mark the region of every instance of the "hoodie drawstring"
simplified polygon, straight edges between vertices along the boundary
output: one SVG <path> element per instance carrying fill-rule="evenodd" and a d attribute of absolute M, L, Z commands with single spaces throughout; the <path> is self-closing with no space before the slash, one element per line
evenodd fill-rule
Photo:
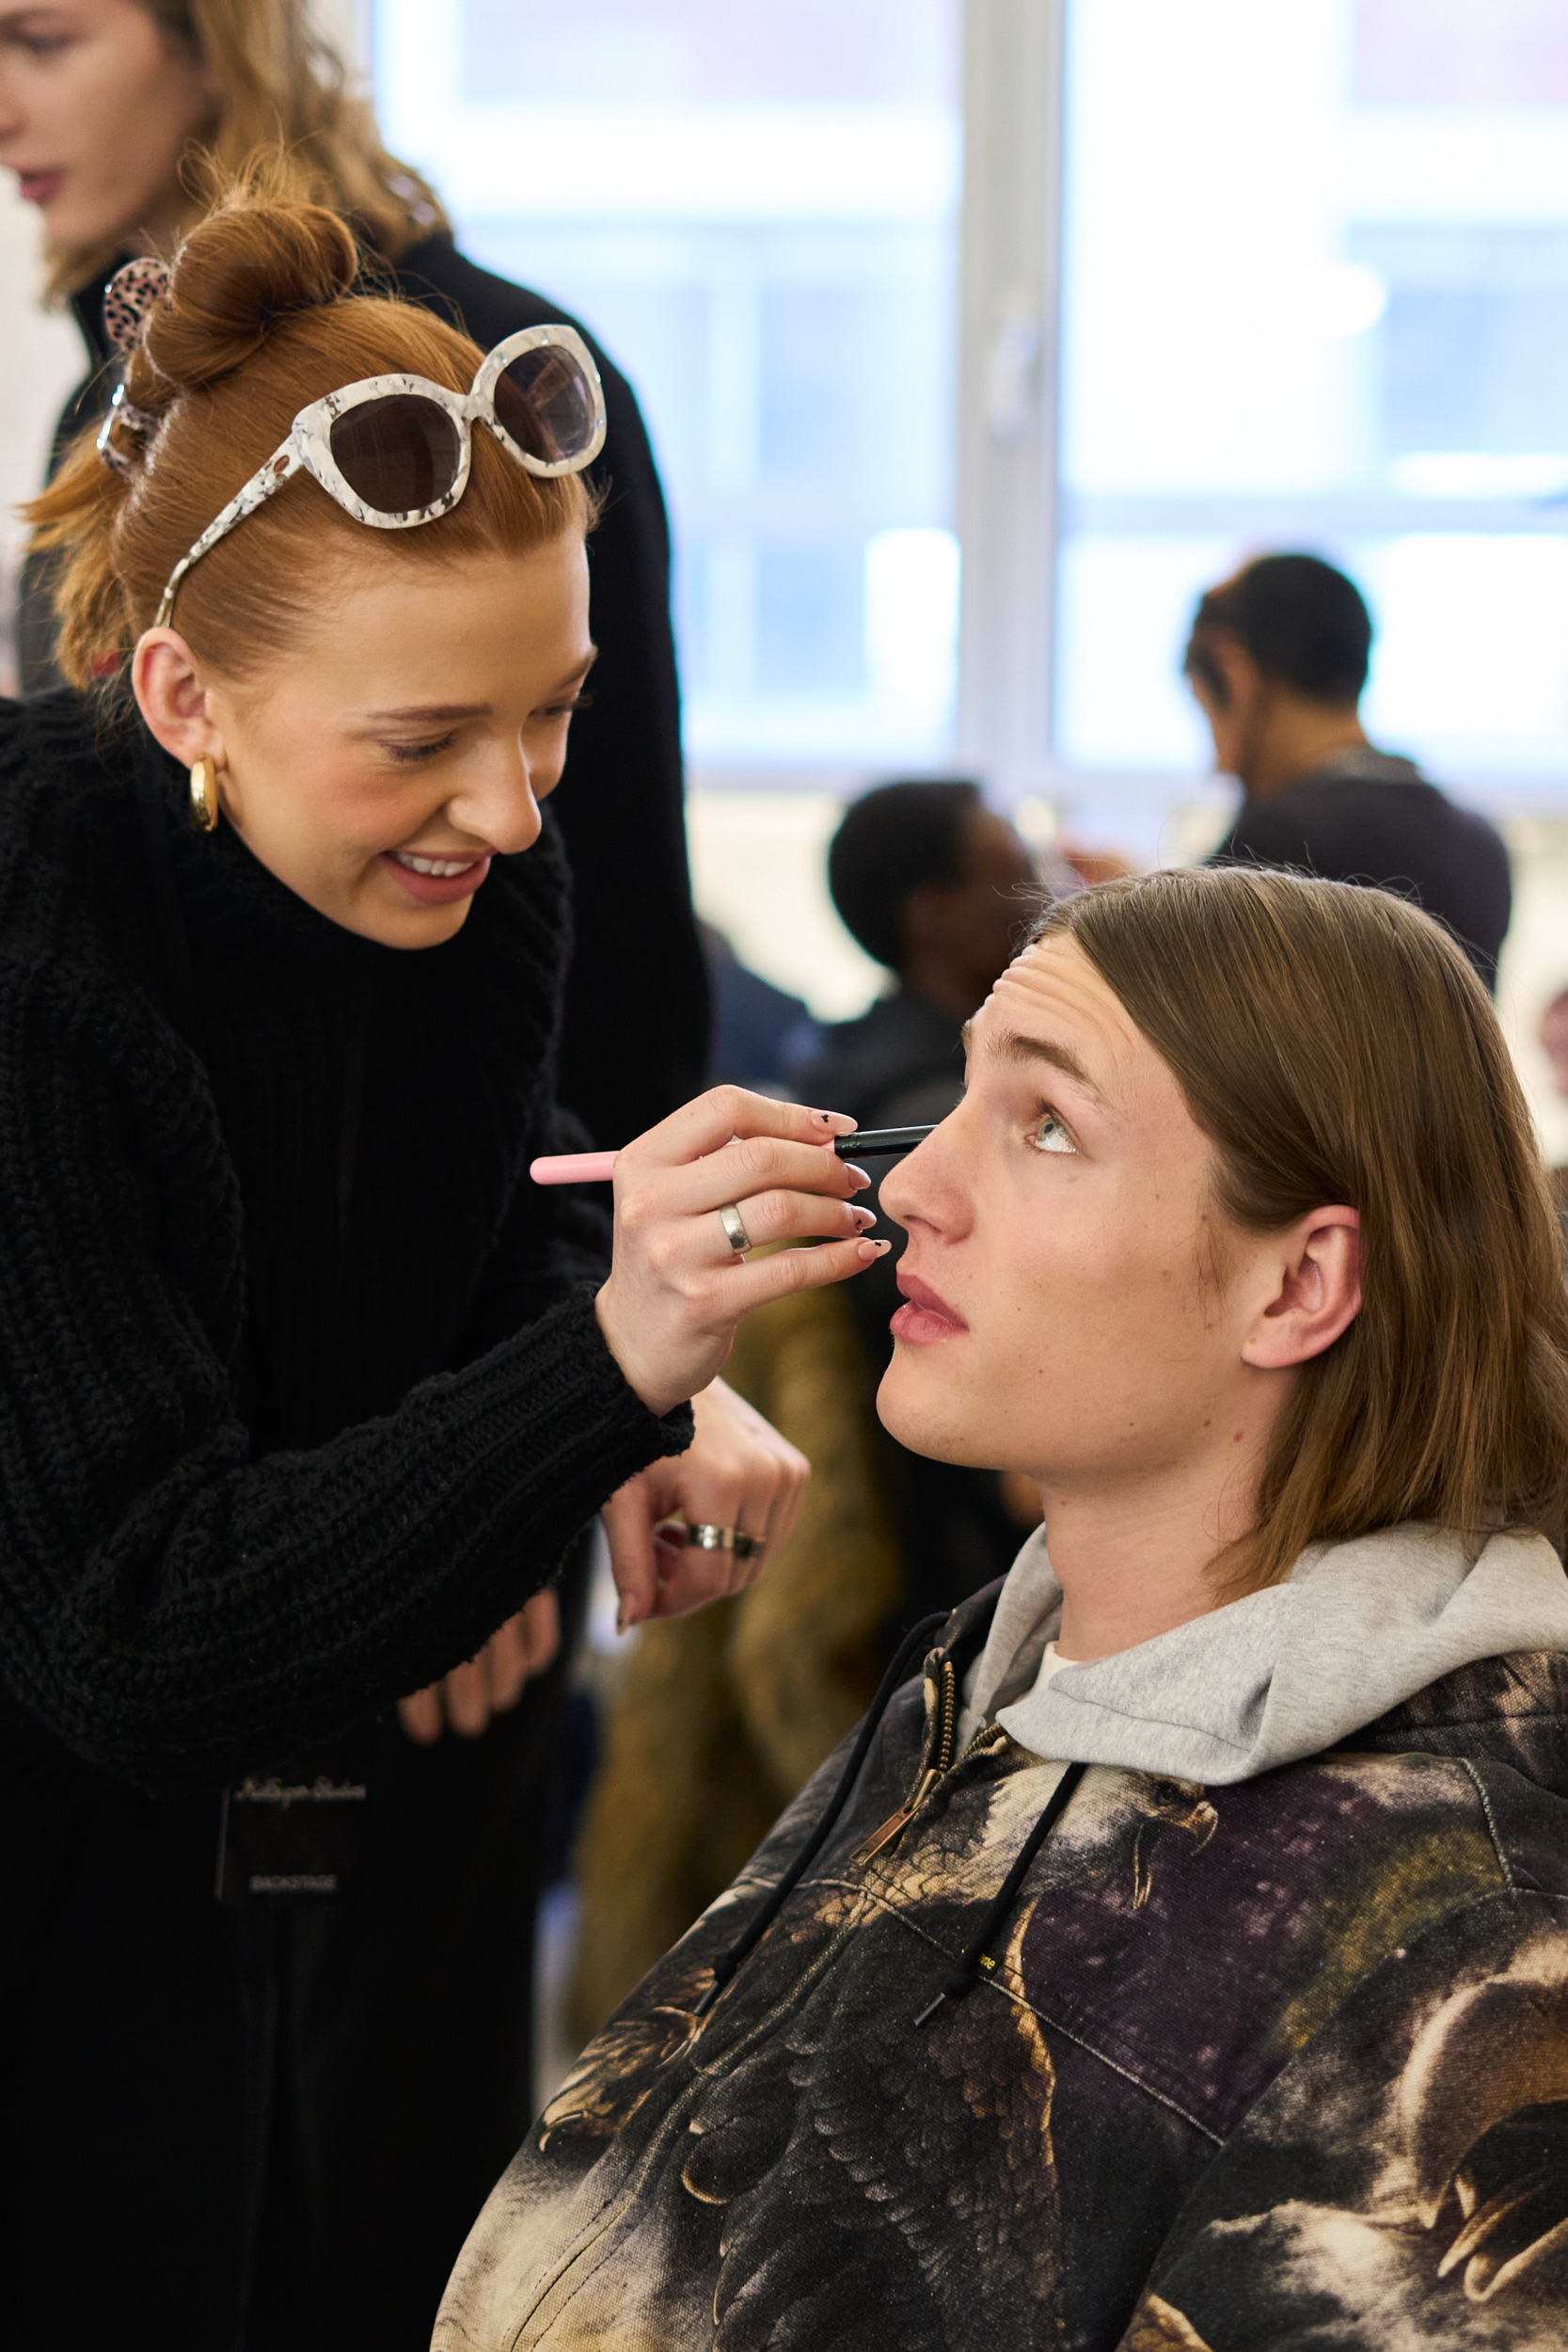
<path fill-rule="evenodd" d="M 932 1636 L 948 1621 L 948 1613 L 938 1613 L 921 1621 L 902 1642 L 879 1686 L 821 1821 L 765 1904 L 735 1944 L 716 1963 L 713 1980 L 695 2004 L 693 2015 L 705 2016 L 776 1918 L 782 1908 L 828 1839 L 864 1763 L 880 1720 L 916 1659 L 922 1656 Z"/>
<path fill-rule="evenodd" d="M 1009 1915 L 1027 1871 L 1069 1801 L 1086 1768 L 1082 1762 L 1068 1765 L 975 1933 L 945 1985 L 912 2022 L 917 2028 L 925 2026 L 946 2001 L 959 2001 L 974 1988 L 982 1972 L 992 1973 L 997 1963 L 988 1948 Z"/>

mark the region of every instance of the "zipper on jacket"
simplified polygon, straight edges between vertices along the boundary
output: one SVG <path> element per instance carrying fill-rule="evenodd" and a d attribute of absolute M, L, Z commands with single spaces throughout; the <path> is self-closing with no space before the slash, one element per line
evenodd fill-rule
<path fill-rule="evenodd" d="M 936 1733 L 930 1752 L 932 1760 L 921 1775 L 907 1802 L 876 1830 L 851 1859 L 863 1867 L 892 1845 L 952 1766 L 958 1717 L 958 1692 L 956 1670 L 950 1657 L 942 1659 L 940 1668 Z"/>
<path fill-rule="evenodd" d="M 861 1772 L 886 1711 L 908 1675 L 946 1621 L 940 1612 L 923 1618 L 906 1636 L 889 1665 L 823 1814 L 775 1886 L 734 1945 L 716 1962 L 711 1982 L 693 2005 L 693 2015 L 705 2017 L 771 1926 L 832 1833 Z"/>

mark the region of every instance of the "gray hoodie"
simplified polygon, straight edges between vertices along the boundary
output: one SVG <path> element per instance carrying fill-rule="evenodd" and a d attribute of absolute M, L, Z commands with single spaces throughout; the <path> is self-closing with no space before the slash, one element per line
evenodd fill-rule
<path fill-rule="evenodd" d="M 1414 1521 L 1342 1543 L 1308 1546 L 1286 1580 L 1122 1652 L 1041 1673 L 1043 1652 L 1060 1627 L 1062 1597 L 1041 1529 L 1025 1543 L 1004 1584 L 987 1645 L 966 1678 L 958 1733 L 960 1750 L 987 1722 L 997 1721 L 1020 1745 L 1045 1758 L 1115 1766 L 1213 1786 L 1236 1783 L 1335 1746 L 1440 1677 L 1476 1661 L 1515 1652 L 1568 1651 L 1568 1581 L 1556 1550 L 1542 1535 L 1495 1534 L 1473 1559 L 1455 1532 Z"/>

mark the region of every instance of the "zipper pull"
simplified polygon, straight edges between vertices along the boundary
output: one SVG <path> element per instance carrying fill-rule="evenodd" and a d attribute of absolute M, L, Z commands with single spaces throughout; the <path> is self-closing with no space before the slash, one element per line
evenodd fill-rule
<path fill-rule="evenodd" d="M 934 1767 L 926 1772 L 910 1799 L 873 1833 L 852 1857 L 852 1865 L 864 1866 L 894 1843 L 942 1776 Z"/>

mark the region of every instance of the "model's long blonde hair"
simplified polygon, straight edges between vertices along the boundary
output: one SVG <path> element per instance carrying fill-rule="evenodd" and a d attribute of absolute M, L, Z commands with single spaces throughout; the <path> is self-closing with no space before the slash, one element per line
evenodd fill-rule
<path fill-rule="evenodd" d="M 219 93 L 214 115 L 187 157 L 181 176 L 190 200 L 177 235 L 206 215 L 215 196 L 260 150 L 276 155 L 277 189 L 296 201 L 320 205 L 346 217 L 363 243 L 394 262 L 411 244 L 449 225 L 437 196 L 417 172 L 389 154 L 382 144 L 371 104 L 351 89 L 341 56 L 309 20 L 309 0 L 137 0 L 169 42 L 200 55 Z M 49 247 L 47 294 L 55 299 L 90 280 L 121 249 L 117 239 L 89 247 Z"/>

